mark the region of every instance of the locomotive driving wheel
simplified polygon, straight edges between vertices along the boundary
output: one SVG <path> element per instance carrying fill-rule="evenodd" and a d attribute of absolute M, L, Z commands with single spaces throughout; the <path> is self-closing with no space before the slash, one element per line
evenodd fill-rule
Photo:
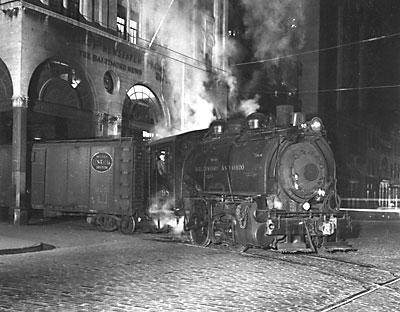
<path fill-rule="evenodd" d="M 203 199 L 189 199 L 185 202 L 188 212 L 185 217 L 185 221 L 186 225 L 185 228 L 189 233 L 191 241 L 195 244 L 201 246 L 208 246 L 211 242 L 209 229 L 210 223 L 208 222 L 209 210 L 208 204 L 207 200 Z"/>
<path fill-rule="evenodd" d="M 197 245 L 202 246 L 207 246 L 210 244 L 211 240 L 209 232 L 209 227 L 207 207 L 203 206 L 196 212 L 198 213 L 193 213 L 189 219 L 190 229 L 190 233 L 191 241 Z"/>
<path fill-rule="evenodd" d="M 200 225 L 194 229 L 191 230 L 190 233 L 191 238 L 192 242 L 200 246 L 207 246 L 210 244 L 211 240 L 209 236 L 208 230 L 208 226 L 207 225 L 203 226 L 204 225 Z M 196 225 L 196 220 L 195 223 Z"/>

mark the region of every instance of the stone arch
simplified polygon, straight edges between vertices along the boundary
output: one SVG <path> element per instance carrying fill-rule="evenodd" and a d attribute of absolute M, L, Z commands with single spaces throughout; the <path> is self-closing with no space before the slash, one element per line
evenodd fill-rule
<path fill-rule="evenodd" d="M 11 144 L 12 140 L 12 123 L 13 121 L 12 104 L 13 88 L 12 79 L 9 71 L 7 67 L 4 62 L 0 58 L 0 144 Z"/>
<path fill-rule="evenodd" d="M 59 139 L 86 138 L 95 137 L 97 124 L 95 118 L 95 104 L 93 88 L 84 70 L 78 65 L 60 58 L 49 58 L 40 64 L 35 70 L 31 78 L 28 93 L 29 102 L 28 105 L 28 139 Z"/>
<path fill-rule="evenodd" d="M 123 106 L 122 113 L 122 130 L 121 132 L 122 136 L 142 136 L 144 131 L 149 134 L 154 131 L 155 126 L 167 127 L 170 126 L 170 119 L 168 109 L 161 102 L 156 95 L 150 88 L 143 84 L 136 84 L 127 92 Z"/>

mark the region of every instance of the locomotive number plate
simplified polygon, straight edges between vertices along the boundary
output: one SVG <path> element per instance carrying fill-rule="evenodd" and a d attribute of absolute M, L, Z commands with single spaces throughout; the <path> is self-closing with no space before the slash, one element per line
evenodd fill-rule
<path fill-rule="evenodd" d="M 107 153 L 103 152 L 99 152 L 99 153 L 94 154 L 91 161 L 91 164 L 94 170 L 101 172 L 104 172 L 109 170 L 112 166 L 112 157 Z"/>

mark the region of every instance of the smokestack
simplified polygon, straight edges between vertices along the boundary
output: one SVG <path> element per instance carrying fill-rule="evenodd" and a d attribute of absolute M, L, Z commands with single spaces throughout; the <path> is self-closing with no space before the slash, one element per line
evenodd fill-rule
<path fill-rule="evenodd" d="M 285 128 L 290 126 L 291 122 L 291 116 L 293 115 L 293 111 L 294 111 L 293 105 L 279 105 L 277 106 L 276 107 L 276 123 L 278 127 L 283 127 Z"/>

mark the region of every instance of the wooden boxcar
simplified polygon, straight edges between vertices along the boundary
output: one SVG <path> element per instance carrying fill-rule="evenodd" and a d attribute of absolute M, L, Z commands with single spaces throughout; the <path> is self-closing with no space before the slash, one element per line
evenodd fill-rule
<path fill-rule="evenodd" d="M 105 139 L 70 141 L 58 141 L 42 143 L 35 143 L 32 148 L 31 159 L 31 204 L 33 209 L 40 209 L 64 212 L 87 214 L 98 227 L 106 231 L 112 231 L 117 229 L 126 234 L 133 233 L 137 219 L 145 213 L 146 174 L 147 160 L 145 146 L 142 141 L 131 138 L 121 138 L 119 139 Z"/>

